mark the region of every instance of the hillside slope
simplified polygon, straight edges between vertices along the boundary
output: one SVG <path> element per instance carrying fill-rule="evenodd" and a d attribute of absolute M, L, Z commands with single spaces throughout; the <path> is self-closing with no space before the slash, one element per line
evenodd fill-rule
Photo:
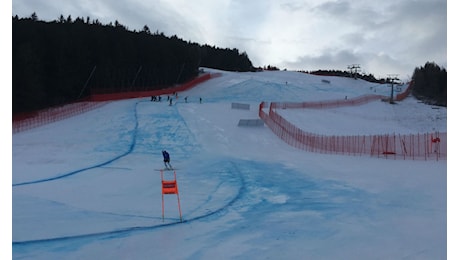
<path fill-rule="evenodd" d="M 13 135 L 12 160 L 12 259 L 147 259 L 151 258 L 198 259 L 220 258 L 225 259 L 297 258 L 308 259 L 445 259 L 447 255 L 447 162 L 390 160 L 360 156 L 327 155 L 302 151 L 285 144 L 266 127 L 237 127 L 241 118 L 258 118 L 258 106 L 261 101 L 296 101 L 334 99 L 359 96 L 371 92 L 382 94 L 388 91 L 388 87 L 342 78 L 329 78 L 330 84 L 323 83 L 320 77 L 300 73 L 279 72 L 246 73 L 227 72 L 179 95 L 172 106 L 165 102 L 151 102 L 149 98 L 115 101 L 87 113 Z M 365 106 L 352 111 L 348 109 L 317 110 L 314 120 L 302 118 L 286 111 L 293 120 L 309 121 L 308 126 L 321 131 L 343 127 L 342 117 L 357 127 L 340 130 L 346 132 L 379 129 L 375 125 L 382 122 L 404 130 L 398 119 L 426 119 L 424 128 L 444 129 L 446 122 L 446 111 L 441 109 L 431 111 L 438 114 L 428 115 L 422 104 L 408 100 L 392 106 L 390 110 L 383 104 Z M 161 177 L 158 170 L 163 167 L 161 152 L 165 148 L 171 155 L 171 164 L 176 168 L 183 222 L 179 218 L 176 195 L 165 195 L 165 219 L 162 219 Z M 232 101 L 250 104 L 250 110 L 231 109 Z M 173 178 L 172 173 L 167 171 L 165 178 Z"/>

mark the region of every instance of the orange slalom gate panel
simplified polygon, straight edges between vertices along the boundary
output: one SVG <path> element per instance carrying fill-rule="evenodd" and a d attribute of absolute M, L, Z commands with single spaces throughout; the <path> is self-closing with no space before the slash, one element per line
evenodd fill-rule
<path fill-rule="evenodd" d="M 170 181 L 163 180 L 162 183 L 162 193 L 165 194 L 177 194 L 178 192 L 176 180 Z"/>

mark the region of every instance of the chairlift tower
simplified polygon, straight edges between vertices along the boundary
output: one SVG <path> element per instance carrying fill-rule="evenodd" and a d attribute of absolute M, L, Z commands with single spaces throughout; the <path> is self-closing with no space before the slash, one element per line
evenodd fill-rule
<path fill-rule="evenodd" d="M 394 81 L 399 81 L 398 74 L 388 74 L 388 76 L 387 80 L 390 81 L 391 87 L 391 89 L 390 104 L 394 104 L 394 85 L 396 82 Z"/>
<path fill-rule="evenodd" d="M 350 74 L 356 79 L 357 79 L 357 75 L 358 71 L 360 68 L 359 64 L 351 64 L 353 65 L 349 65 L 346 67 L 350 70 Z"/>

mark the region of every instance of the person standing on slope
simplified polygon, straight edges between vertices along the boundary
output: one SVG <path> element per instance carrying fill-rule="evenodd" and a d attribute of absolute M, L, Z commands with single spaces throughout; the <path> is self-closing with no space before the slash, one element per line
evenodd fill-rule
<path fill-rule="evenodd" d="M 169 153 L 165 150 L 162 151 L 163 157 L 163 158 L 166 169 L 172 169 L 172 167 L 170 163 L 170 157 Z"/>

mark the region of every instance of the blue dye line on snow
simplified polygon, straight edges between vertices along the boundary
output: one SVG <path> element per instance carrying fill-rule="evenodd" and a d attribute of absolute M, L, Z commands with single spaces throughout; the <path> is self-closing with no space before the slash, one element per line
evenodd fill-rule
<path fill-rule="evenodd" d="M 198 216 L 180 221 L 171 222 L 158 225 L 139 227 L 130 227 L 122 229 L 103 232 L 88 234 L 84 234 L 72 236 L 60 237 L 44 239 L 21 241 L 13 241 L 12 243 L 13 247 L 19 247 L 40 244 L 44 244 L 60 242 L 65 242 L 78 240 L 91 239 L 111 239 L 124 236 L 130 235 L 136 233 L 154 230 L 157 229 L 195 221 L 209 217 L 213 215 L 218 215 L 222 214 L 237 201 L 243 196 L 246 190 L 245 186 L 245 182 L 241 172 L 232 161 L 232 166 L 238 174 L 237 176 L 240 184 L 239 189 L 235 196 L 227 203 L 221 207 L 211 212 Z"/>
<path fill-rule="evenodd" d="M 136 102 L 134 110 L 135 123 L 135 127 L 134 127 L 130 146 L 128 150 L 128 151 L 109 160 L 105 162 L 92 166 L 77 170 L 61 175 L 53 177 L 38 180 L 19 183 L 14 184 L 12 185 L 13 187 L 26 185 L 35 184 L 56 180 L 68 177 L 82 172 L 100 167 L 107 165 L 121 158 L 126 156 L 131 153 L 134 149 L 136 142 L 138 127 L 139 121 L 138 123 L 137 108 L 139 102 Z"/>

